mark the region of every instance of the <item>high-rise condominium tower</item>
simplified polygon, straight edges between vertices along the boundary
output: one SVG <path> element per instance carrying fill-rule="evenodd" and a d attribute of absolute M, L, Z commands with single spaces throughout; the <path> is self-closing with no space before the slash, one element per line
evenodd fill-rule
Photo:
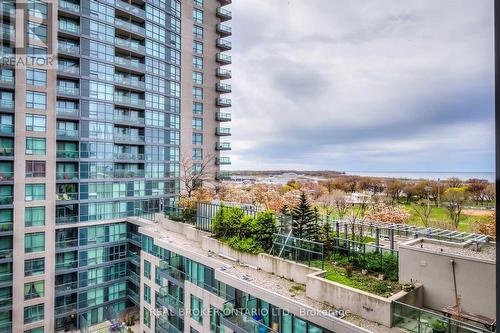
<path fill-rule="evenodd" d="M 226 80 L 232 77 L 225 65 L 231 64 L 231 57 L 225 51 L 231 50 L 229 21 L 232 13 L 225 7 L 231 0 L 32 0 L 20 1 L 2 0 L 0 7 L 0 50 L 1 54 L 0 75 L 0 332 L 54 332 L 78 328 L 83 330 L 139 304 L 140 284 L 140 264 L 136 259 L 142 241 L 135 224 L 127 222 L 126 218 L 160 210 L 174 201 L 180 190 L 180 160 L 187 157 L 195 174 L 206 162 L 211 180 L 220 179 L 219 166 L 230 163 L 228 157 L 221 157 L 221 152 L 231 147 L 223 138 L 231 133 L 223 124 L 231 119 L 227 109 L 232 102 L 223 95 L 232 91 Z"/>

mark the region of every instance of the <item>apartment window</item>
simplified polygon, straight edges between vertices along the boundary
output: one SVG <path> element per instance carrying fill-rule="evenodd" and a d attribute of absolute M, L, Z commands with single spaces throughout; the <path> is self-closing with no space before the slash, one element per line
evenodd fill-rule
<path fill-rule="evenodd" d="M 48 41 L 47 40 L 47 26 L 43 24 L 28 21 L 28 38 L 44 42 Z"/>
<path fill-rule="evenodd" d="M 35 62 L 40 60 L 37 59 L 46 59 L 47 55 L 47 48 L 35 46 L 33 45 L 28 45 L 27 49 L 27 53 L 29 60 Z"/>
<path fill-rule="evenodd" d="M 195 8 L 194 10 L 193 8 L 193 21 L 200 24 L 203 24 L 203 11 Z"/>
<path fill-rule="evenodd" d="M 95 18 L 99 21 L 104 21 L 110 23 L 114 23 L 115 13 L 115 11 L 113 7 L 101 3 L 94 0 L 90 0 L 90 17 Z"/>
<path fill-rule="evenodd" d="M 90 36 L 95 39 L 112 43 L 114 43 L 115 38 L 115 34 L 114 27 L 110 25 L 99 22 L 94 20 L 90 20 Z"/>
<path fill-rule="evenodd" d="M 165 93 L 165 88 L 166 84 L 165 83 L 165 79 L 156 76 L 148 75 L 145 77 L 145 81 L 146 89 L 155 91 L 161 93 Z"/>
<path fill-rule="evenodd" d="M 143 311 L 144 316 L 143 321 L 144 325 L 147 325 L 145 326 L 150 327 L 151 323 L 151 320 L 150 315 L 151 317 L 150 311 L 146 308 L 144 308 L 144 313 Z"/>
<path fill-rule="evenodd" d="M 193 59 L 193 67 L 199 69 L 203 69 L 203 59 L 202 57 L 194 56 Z"/>
<path fill-rule="evenodd" d="M 45 224 L 45 209 L 44 205 L 39 207 L 26 207 L 25 210 L 25 226 L 27 227 L 44 226 Z"/>
<path fill-rule="evenodd" d="M 203 0 L 193 0 L 193 4 L 196 6 L 201 7 L 203 7 Z"/>
<path fill-rule="evenodd" d="M 151 279 L 151 263 L 149 261 L 145 260 L 144 261 L 144 276 L 149 279 Z"/>
<path fill-rule="evenodd" d="M 194 148 L 192 151 L 192 159 L 195 160 L 199 161 L 203 159 L 203 153 L 201 148 Z"/>
<path fill-rule="evenodd" d="M 198 87 L 193 87 L 192 94 L 193 94 L 193 98 L 198 99 L 203 99 L 203 89 Z"/>
<path fill-rule="evenodd" d="M 170 46 L 177 50 L 180 50 L 181 46 L 181 39 L 180 35 L 172 33 L 170 35 Z"/>
<path fill-rule="evenodd" d="M 144 284 L 144 300 L 148 303 L 150 304 L 151 302 L 151 288 L 146 284 Z"/>
<path fill-rule="evenodd" d="M 27 253 L 40 252 L 45 250 L 45 243 L 44 232 L 38 232 L 36 233 L 31 233 L 25 234 L 25 253 Z"/>
<path fill-rule="evenodd" d="M 27 75 L 26 79 L 26 83 L 29 85 L 39 86 L 41 87 L 45 87 L 47 83 L 47 74 L 46 70 L 36 69 L 29 68 L 31 69 L 27 69 L 26 75 Z"/>
<path fill-rule="evenodd" d="M 193 114 L 199 115 L 203 114 L 203 104 L 200 102 L 193 102 L 193 106 L 192 111 L 193 109 Z"/>
<path fill-rule="evenodd" d="M 113 101 L 114 95 L 114 86 L 111 84 L 106 84 L 101 82 L 93 81 L 89 81 L 89 97 L 92 98 L 109 101 Z"/>
<path fill-rule="evenodd" d="M 192 119 L 192 128 L 195 130 L 202 130 L 203 128 L 203 120 L 204 119 L 195 117 L 195 118 Z"/>
<path fill-rule="evenodd" d="M 180 84 L 177 82 L 170 81 L 170 95 L 176 97 L 180 97 Z"/>
<path fill-rule="evenodd" d="M 193 133 L 192 136 L 192 141 L 193 145 L 202 145 L 203 143 L 203 134 L 201 133 Z"/>
<path fill-rule="evenodd" d="M 199 72 L 193 72 L 192 77 L 194 85 L 195 84 L 203 84 L 203 74 Z"/>
<path fill-rule="evenodd" d="M 147 39 L 145 45 L 146 49 L 146 53 L 147 55 L 156 57 L 161 59 L 165 59 L 166 55 L 166 48 L 163 44 Z"/>
<path fill-rule="evenodd" d="M 200 175 L 202 170 L 202 165 L 197 163 L 194 163 L 192 166 L 192 173 L 195 175 Z"/>
<path fill-rule="evenodd" d="M 46 130 L 46 116 L 42 115 L 28 114 L 26 116 L 26 131 L 39 132 L 45 132 Z"/>
<path fill-rule="evenodd" d="M 36 298 L 44 297 L 44 282 L 42 279 L 41 281 L 37 281 L 26 283 L 24 285 L 24 300 L 28 300 Z"/>
<path fill-rule="evenodd" d="M 46 153 L 46 139 L 44 138 L 37 138 L 27 137 L 26 140 L 26 154 L 29 155 L 45 155 Z"/>
<path fill-rule="evenodd" d="M 175 115 L 171 114 L 170 117 L 170 126 L 168 127 L 175 129 L 180 129 L 180 119 L 179 115 Z"/>
<path fill-rule="evenodd" d="M 193 295 L 191 295 L 191 318 L 192 318 L 198 322 L 202 323 L 203 316 L 202 318 L 203 311 L 203 301 Z"/>
<path fill-rule="evenodd" d="M 108 81 L 113 81 L 115 72 L 114 70 L 114 66 L 99 62 L 94 61 L 90 61 L 89 64 L 89 77 L 95 79 L 103 80 Z"/>
<path fill-rule="evenodd" d="M 171 65 L 170 68 L 170 79 L 177 81 L 180 81 L 180 68 L 176 66 Z"/>
<path fill-rule="evenodd" d="M 44 258 L 38 258 L 34 259 L 31 259 L 25 260 L 24 265 L 24 274 L 27 278 L 27 276 L 32 276 L 43 275 L 45 272 L 44 267 L 45 269 L 45 263 Z"/>
<path fill-rule="evenodd" d="M 148 22 L 146 24 L 146 35 L 147 37 L 155 39 L 161 42 L 166 42 L 166 34 L 167 36 L 166 29 L 158 25 Z"/>
<path fill-rule="evenodd" d="M 46 93 L 39 92 L 27 91 L 26 94 L 26 107 L 28 108 L 45 110 L 46 108 Z"/>
<path fill-rule="evenodd" d="M 43 19 L 47 19 L 48 10 L 47 3 L 40 1 L 34 1 L 32 0 L 28 2 L 28 15 L 31 16 L 37 17 Z"/>
<path fill-rule="evenodd" d="M 26 176 L 27 178 L 36 177 L 45 177 L 46 173 L 46 162 L 44 161 L 26 161 Z"/>
<path fill-rule="evenodd" d="M 203 54 L 203 44 L 202 42 L 194 41 L 193 44 L 193 53 L 198 54 Z"/>
<path fill-rule="evenodd" d="M 202 39 L 203 39 L 203 27 L 198 26 L 194 25 L 193 28 L 193 38 Z"/>
<path fill-rule="evenodd" d="M 38 304 L 30 306 L 24 307 L 24 324 L 27 324 L 42 320 L 44 319 L 44 304 L 42 303 L 43 304 Z"/>
<path fill-rule="evenodd" d="M 110 45 L 103 43 L 91 40 L 89 50 L 90 48 L 90 57 L 97 59 L 108 61 L 112 62 L 115 56 L 115 54 L 114 47 Z"/>
<path fill-rule="evenodd" d="M 25 187 L 25 201 L 30 201 L 45 200 L 45 184 L 26 184 Z"/>

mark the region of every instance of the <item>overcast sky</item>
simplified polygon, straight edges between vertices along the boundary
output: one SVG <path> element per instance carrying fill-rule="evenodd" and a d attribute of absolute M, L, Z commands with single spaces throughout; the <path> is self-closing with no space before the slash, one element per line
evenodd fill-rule
<path fill-rule="evenodd" d="M 493 0 L 235 0 L 232 5 L 233 47 L 233 84 L 232 169 L 325 169 L 350 171 L 494 171 L 494 117 L 493 100 L 494 78 L 493 29 Z"/>

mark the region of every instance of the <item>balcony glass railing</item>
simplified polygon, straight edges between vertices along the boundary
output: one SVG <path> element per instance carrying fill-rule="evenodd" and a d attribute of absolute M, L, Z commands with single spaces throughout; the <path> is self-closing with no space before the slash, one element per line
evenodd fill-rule
<path fill-rule="evenodd" d="M 0 83 L 7 84 L 14 84 L 15 80 L 14 81 L 14 76 L 10 75 L 0 75 Z"/>
<path fill-rule="evenodd" d="M 219 171 L 216 176 L 217 179 L 220 180 L 225 180 L 230 179 L 231 175 L 231 173 L 227 171 Z"/>
<path fill-rule="evenodd" d="M 232 13 L 231 11 L 221 7 L 218 7 L 216 11 L 216 13 L 219 17 L 230 18 L 232 17 Z"/>
<path fill-rule="evenodd" d="M 229 64 L 233 61 L 232 60 L 231 56 L 223 53 L 217 53 L 216 58 L 217 61 L 222 63 Z"/>
<path fill-rule="evenodd" d="M 12 147 L 0 147 L 0 156 L 3 157 L 9 157 L 13 156 L 14 152 L 14 148 Z"/>
<path fill-rule="evenodd" d="M 4 222 L 0 222 L 0 232 L 9 232 L 13 230 L 13 222 L 11 221 L 6 221 Z M 1 278 L 0 281 L 1 283 Z"/>
<path fill-rule="evenodd" d="M 178 269 L 178 268 L 171 265 L 167 262 L 165 261 L 161 261 L 160 264 L 159 268 L 161 273 L 165 274 L 181 282 L 183 282 L 186 280 L 187 276 L 185 272 Z"/>
<path fill-rule="evenodd" d="M 76 247 L 78 246 L 78 239 L 71 239 L 67 240 L 64 240 L 56 241 L 56 249 L 62 249 Z"/>
<path fill-rule="evenodd" d="M 130 59 L 117 56 L 115 58 L 115 64 L 120 65 L 126 68 L 132 68 L 136 69 L 140 71 L 144 71 L 145 69 L 145 65 L 142 63 L 136 60 L 132 60 Z"/>
<path fill-rule="evenodd" d="M 144 170 L 114 170 L 114 177 L 117 178 L 141 178 L 145 176 L 145 174 Z"/>
<path fill-rule="evenodd" d="M 216 143 L 216 149 L 219 150 L 230 150 L 231 148 L 231 144 L 228 142 L 218 142 L 220 143 Z"/>
<path fill-rule="evenodd" d="M 127 295 L 135 304 L 139 304 L 140 302 L 140 298 L 139 294 L 132 290 L 133 289 L 128 289 L 127 291 Z"/>
<path fill-rule="evenodd" d="M 59 8 L 70 11 L 78 13 L 80 12 L 80 5 L 72 2 L 61 0 L 59 0 Z"/>
<path fill-rule="evenodd" d="M 79 153 L 78 151 L 70 150 L 57 150 L 56 155 L 57 158 L 79 158 Z"/>
<path fill-rule="evenodd" d="M 0 35 L 3 39 L 14 40 L 15 38 L 15 29 L 8 26 L 2 26 L 0 29 Z"/>
<path fill-rule="evenodd" d="M 218 25 L 217 23 L 217 31 L 224 34 L 228 34 L 228 35 L 232 33 L 232 27 L 219 23 Z"/>
<path fill-rule="evenodd" d="M 75 301 L 75 303 L 59 305 L 60 306 L 55 306 L 55 308 L 54 309 L 56 314 L 66 313 L 71 312 L 76 312 L 77 308 L 77 304 Z"/>
<path fill-rule="evenodd" d="M 3 134 L 13 134 L 14 132 L 14 125 L 12 124 L 0 124 L 0 133 Z"/>
<path fill-rule="evenodd" d="M 69 215 L 67 216 L 56 216 L 56 224 L 68 224 L 77 223 L 79 218 L 77 217 L 79 216 L 73 216 Z"/>
<path fill-rule="evenodd" d="M 220 158 L 216 158 L 216 164 L 221 165 L 227 165 L 231 164 L 230 157 L 218 157 Z"/>
<path fill-rule="evenodd" d="M 141 81 L 137 79 L 133 79 L 126 77 L 119 76 L 115 75 L 114 82 L 120 84 L 130 86 L 141 89 L 144 89 L 145 87 L 145 82 Z"/>
<path fill-rule="evenodd" d="M 230 41 L 220 38 L 218 38 L 216 42 L 217 47 L 227 50 L 231 49 L 232 47 L 232 43 Z"/>
<path fill-rule="evenodd" d="M 181 330 L 180 330 L 171 323 L 169 322 L 167 317 L 163 315 L 161 315 L 158 320 L 157 322 L 157 326 L 158 332 L 163 333 L 181 333 Z"/>
<path fill-rule="evenodd" d="M 57 171 L 56 174 L 56 179 L 63 180 L 73 180 L 78 179 L 79 174 L 78 173 L 77 171 Z"/>
<path fill-rule="evenodd" d="M 142 153 L 114 153 L 114 159 L 121 160 L 143 160 L 145 159 L 145 155 Z"/>
<path fill-rule="evenodd" d="M 130 232 L 128 233 L 127 234 L 127 238 L 138 243 L 141 243 L 142 241 L 142 237 L 140 235 Z"/>
<path fill-rule="evenodd" d="M 1 99 L 0 102 L 0 108 L 6 109 L 10 110 L 14 108 L 14 100 L 5 99 Z"/>
<path fill-rule="evenodd" d="M 0 259 L 11 259 L 13 255 L 13 249 L 2 249 L 4 250 L 0 250 Z"/>
<path fill-rule="evenodd" d="M 58 72 L 63 73 L 77 75 L 80 73 L 80 69 L 79 66 L 58 66 Z"/>
<path fill-rule="evenodd" d="M 129 279 L 139 285 L 140 285 L 140 276 L 138 274 L 131 270 L 128 270 L 128 275 Z"/>
<path fill-rule="evenodd" d="M 80 50 L 79 45 L 72 44 L 66 43 L 59 43 L 58 46 L 58 50 L 61 52 L 72 54 L 79 54 Z"/>
<path fill-rule="evenodd" d="M 79 112 L 79 109 L 77 108 L 71 108 L 57 107 L 56 112 L 57 110 L 57 115 L 66 116 L 78 116 Z"/>
<path fill-rule="evenodd" d="M 230 121 L 231 119 L 231 113 L 223 112 L 217 112 L 216 115 L 216 120 L 221 121 Z"/>
<path fill-rule="evenodd" d="M 5 273 L 0 273 L 0 283 L 12 282 L 13 273 L 11 272 L 3 272 Z"/>
<path fill-rule="evenodd" d="M 64 262 L 56 263 L 56 268 L 55 266 L 56 271 L 61 271 L 65 270 L 74 269 L 78 267 L 78 261 L 76 260 L 71 260 L 73 261 L 68 261 Z"/>
<path fill-rule="evenodd" d="M 146 17 L 145 16 L 145 10 L 137 6 L 127 3 L 123 1 L 117 0 L 115 3 L 116 7 L 120 8 L 129 13 L 131 13 L 142 18 Z"/>
<path fill-rule="evenodd" d="M 69 193 L 70 192 L 66 193 L 57 193 L 56 196 L 56 200 L 61 201 L 65 201 L 78 200 L 78 192 L 73 193 Z"/>
<path fill-rule="evenodd" d="M 14 177 L 14 172 L 12 171 L 0 171 L 0 181 L 9 181 L 13 179 Z"/>
<path fill-rule="evenodd" d="M 226 93 L 230 93 L 232 90 L 232 86 L 229 84 L 218 82 L 216 85 L 216 87 L 217 91 Z"/>
<path fill-rule="evenodd" d="M 115 95 L 114 99 L 115 103 L 117 103 L 135 106 L 143 108 L 145 103 L 144 100 L 135 98 L 132 98 L 128 96 L 119 95 Z"/>
<path fill-rule="evenodd" d="M 251 333 L 255 332 L 278 333 L 278 332 L 267 326 L 260 321 L 256 320 L 255 316 L 250 316 L 245 313 L 245 309 L 236 309 L 233 303 L 229 302 L 223 303 L 223 311 L 219 311 L 220 315 L 221 323 L 222 324 L 229 327 L 236 326 L 240 332 L 241 331 Z"/>
<path fill-rule="evenodd" d="M 79 135 L 79 131 L 75 129 L 57 129 L 56 134 L 58 137 L 71 138 L 78 138 Z"/>
<path fill-rule="evenodd" d="M 231 70 L 229 70 L 222 68 L 217 68 L 216 71 L 216 75 L 219 77 L 226 78 L 230 78 L 232 77 L 232 73 Z"/>
<path fill-rule="evenodd" d="M 114 116 L 114 120 L 120 122 L 135 124 L 144 124 L 145 122 L 145 118 L 141 118 L 141 117 L 127 115 L 119 114 L 115 114 Z"/>
<path fill-rule="evenodd" d="M 218 98 L 216 99 L 216 103 L 218 106 L 225 107 L 229 107 L 233 104 L 232 103 L 231 99 L 223 98 Z"/>
<path fill-rule="evenodd" d="M 216 130 L 216 134 L 219 135 L 224 136 L 222 135 L 228 136 L 226 135 L 231 135 L 231 133 L 230 128 L 221 127 L 217 127 Z"/>
<path fill-rule="evenodd" d="M 57 92 L 61 94 L 69 95 L 74 96 L 78 96 L 80 92 L 79 88 L 78 87 L 62 86 L 57 86 Z"/>
<path fill-rule="evenodd" d="M 144 36 L 145 34 L 145 28 L 133 23 L 118 19 L 115 18 L 115 24 L 116 26 L 128 31 L 134 32 Z"/>
<path fill-rule="evenodd" d="M 9 194 L 3 194 L 1 195 L 0 196 L 0 204 L 3 205 L 7 205 L 12 204 L 13 200 L 13 195 Z"/>
<path fill-rule="evenodd" d="M 78 25 L 59 22 L 59 30 L 66 32 L 68 32 L 74 34 L 79 34 L 80 32 L 80 26 Z"/>
<path fill-rule="evenodd" d="M 114 139 L 119 141 L 136 142 L 141 142 L 141 143 L 145 141 L 145 139 L 144 135 L 138 135 L 123 133 L 114 133 Z"/>
<path fill-rule="evenodd" d="M 55 286 L 55 290 L 56 294 L 73 290 L 77 288 L 78 284 L 76 281 L 70 281 L 72 282 L 68 282 L 60 284 L 56 284 Z"/>
<path fill-rule="evenodd" d="M 178 299 L 174 296 L 168 293 L 168 286 L 167 286 L 160 288 L 159 298 L 158 300 L 162 305 L 166 305 L 167 307 L 171 307 L 177 310 L 183 309 L 184 307 L 184 303 L 180 300 Z"/>
<path fill-rule="evenodd" d="M 131 40 L 120 38 L 115 38 L 115 43 L 116 45 L 125 47 L 143 54 L 145 53 L 145 47 L 142 45 L 138 43 Z"/>

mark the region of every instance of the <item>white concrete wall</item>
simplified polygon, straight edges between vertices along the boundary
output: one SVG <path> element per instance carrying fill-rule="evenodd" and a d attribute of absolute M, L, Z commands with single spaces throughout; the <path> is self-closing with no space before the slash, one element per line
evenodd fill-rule
<path fill-rule="evenodd" d="M 405 244 L 401 244 L 399 248 L 399 273 L 400 281 L 407 282 L 411 280 L 416 281 L 424 285 L 424 306 L 438 311 L 446 306 L 455 305 L 455 295 L 451 259 L 455 262 L 457 290 L 461 298 L 462 310 L 492 318 L 496 318 L 496 301 L 495 297 L 496 287 L 496 261 L 463 256 L 450 253 L 439 253 L 411 245 L 421 240 L 413 240 Z M 437 242 L 430 240 L 425 240 L 425 242 Z M 448 245 L 446 241 L 440 244 Z"/>

